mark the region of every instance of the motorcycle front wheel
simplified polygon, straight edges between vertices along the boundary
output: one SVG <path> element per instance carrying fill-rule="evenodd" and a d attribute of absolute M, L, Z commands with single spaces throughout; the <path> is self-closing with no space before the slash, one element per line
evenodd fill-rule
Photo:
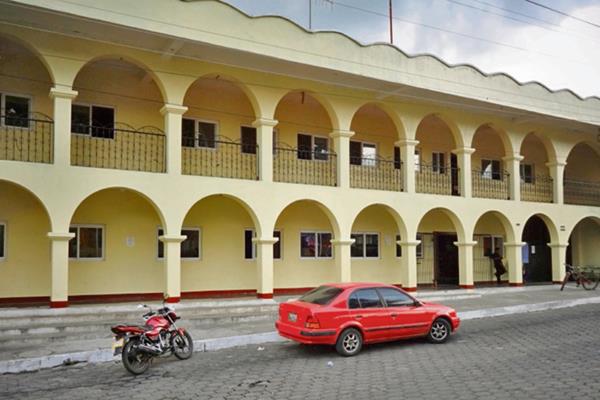
<path fill-rule="evenodd" d="M 139 340 L 133 339 L 127 342 L 123 349 L 122 354 L 122 361 L 125 368 L 131 373 L 135 375 L 139 375 L 147 371 L 150 365 L 151 359 L 152 356 L 144 352 L 138 351 Z"/>
<path fill-rule="evenodd" d="M 182 335 L 178 332 L 173 335 L 172 340 L 172 346 L 173 352 L 176 357 L 181 360 L 189 359 L 193 353 L 193 341 L 191 336 L 187 330 Z"/>

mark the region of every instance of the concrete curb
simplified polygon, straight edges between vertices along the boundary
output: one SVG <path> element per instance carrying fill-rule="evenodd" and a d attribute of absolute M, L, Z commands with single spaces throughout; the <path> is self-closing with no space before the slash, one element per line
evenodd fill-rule
<path fill-rule="evenodd" d="M 119 357 L 113 357 L 111 350 L 104 349 L 71 353 L 24 359 L 0 361 L 0 374 L 17 373 L 70 365 L 80 363 L 99 363 L 119 360 Z M 587 298 L 546 302 L 484 309 L 461 312 L 457 313 L 463 321 L 468 320 L 548 310 L 566 308 L 590 304 L 600 304 L 600 296 Z M 281 342 L 287 340 L 280 337 L 275 331 L 262 333 L 200 340 L 194 341 L 195 352 L 211 351 L 254 344 Z"/>

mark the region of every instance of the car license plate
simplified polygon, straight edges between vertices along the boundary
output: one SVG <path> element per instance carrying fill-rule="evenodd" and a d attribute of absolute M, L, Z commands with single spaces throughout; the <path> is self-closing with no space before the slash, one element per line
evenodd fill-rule
<path fill-rule="evenodd" d="M 122 337 L 121 339 L 115 340 L 112 345 L 113 355 L 116 356 L 120 354 L 121 354 L 124 343 L 124 339 Z"/>
<path fill-rule="evenodd" d="M 297 320 L 297 314 L 292 312 L 288 313 L 288 321 L 292 322 L 296 322 Z"/>

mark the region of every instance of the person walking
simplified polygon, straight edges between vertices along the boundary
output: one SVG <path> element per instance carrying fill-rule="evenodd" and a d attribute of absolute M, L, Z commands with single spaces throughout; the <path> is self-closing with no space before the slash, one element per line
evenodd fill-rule
<path fill-rule="evenodd" d="M 499 252 L 500 250 L 499 248 L 495 248 L 495 251 L 488 257 L 492 260 L 495 271 L 495 275 L 497 279 L 497 283 L 500 284 L 501 282 L 501 276 L 507 272 L 502 260 L 502 257 Z"/>

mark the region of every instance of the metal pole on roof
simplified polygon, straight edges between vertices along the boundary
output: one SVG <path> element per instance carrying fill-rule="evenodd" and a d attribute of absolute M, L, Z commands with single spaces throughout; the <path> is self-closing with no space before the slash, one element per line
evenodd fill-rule
<path fill-rule="evenodd" d="M 312 0 L 308 0 L 309 4 L 309 29 L 312 30 Z"/>
<path fill-rule="evenodd" d="M 389 20 L 390 38 L 390 43 L 393 44 L 393 21 L 392 4 L 392 0 L 389 0 Z"/>

